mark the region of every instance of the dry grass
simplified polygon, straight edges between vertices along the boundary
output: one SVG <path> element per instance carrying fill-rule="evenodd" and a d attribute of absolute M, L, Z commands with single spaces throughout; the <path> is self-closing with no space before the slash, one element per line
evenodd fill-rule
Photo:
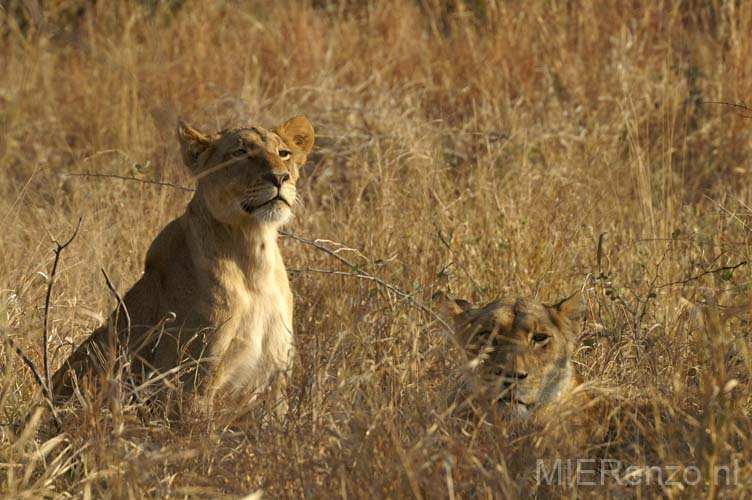
<path fill-rule="evenodd" d="M 13 0 L 0 13 L 0 165 L 0 215 L 0 330 L 41 367 L 42 310 L 55 248 L 50 236 L 65 241 L 83 215 L 79 237 L 64 251 L 50 302 L 50 347 L 53 369 L 114 305 L 99 268 L 123 291 L 138 278 L 146 249 L 160 228 L 181 212 L 191 193 L 171 188 L 114 179 L 71 176 L 86 171 L 190 184 L 179 162 L 174 130 L 176 114 L 210 130 L 248 120 L 269 125 L 297 113 L 309 115 L 317 129 L 317 146 L 298 186 L 306 204 L 288 230 L 302 237 L 330 239 L 361 251 L 345 254 L 363 269 L 430 305 L 430 294 L 441 288 L 479 302 L 518 293 L 551 302 L 582 287 L 590 310 L 577 357 L 579 372 L 612 406 L 613 443 L 595 440 L 576 450 L 564 439 L 540 440 L 534 430 L 512 435 L 506 428 L 449 419 L 443 402 L 459 357 L 435 319 L 371 281 L 303 270 L 311 268 L 348 271 L 328 254 L 294 239 L 281 239 L 293 283 L 298 356 L 289 397 L 293 411 L 286 423 L 247 420 L 226 429 L 201 420 L 177 423 L 143 415 L 127 401 L 121 413 L 99 408 L 63 409 L 63 434 L 51 433 L 46 417 L 23 426 L 38 388 L 31 373 L 4 341 L 0 347 L 0 490 L 10 497 L 234 498 L 262 489 L 271 498 L 391 497 L 514 498 L 521 496 L 698 496 L 738 498 L 752 494 L 749 308 L 750 266 L 708 273 L 751 259 L 752 121 L 731 108 L 703 102 L 752 99 L 752 3 L 733 1 L 442 1 L 188 2 L 172 11 L 157 2 L 54 2 L 34 23 Z M 621 459 L 624 465 L 697 467 L 702 479 L 696 486 L 606 482 L 599 486 L 535 484 L 537 458 Z M 737 468 L 735 485 L 713 482 L 713 467 L 729 464 Z"/>

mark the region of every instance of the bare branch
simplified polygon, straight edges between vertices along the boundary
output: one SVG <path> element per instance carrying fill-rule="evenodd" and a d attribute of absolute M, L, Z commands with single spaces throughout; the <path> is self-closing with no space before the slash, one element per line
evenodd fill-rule
<path fill-rule="evenodd" d="M 79 217 L 77 225 L 72 235 L 65 243 L 61 244 L 57 240 L 53 240 L 57 248 L 54 250 L 55 256 L 51 273 L 49 279 L 45 300 L 43 320 L 43 358 L 44 380 L 43 390 L 49 390 L 51 386 L 51 381 L 49 371 L 48 342 L 49 334 L 48 325 L 51 296 L 59 262 L 63 250 L 71 244 L 76 237 L 82 223 L 82 217 Z"/>
<path fill-rule="evenodd" d="M 36 382 L 42 390 L 42 394 L 46 402 L 52 413 L 54 419 L 57 426 L 58 430 L 63 427 L 53 403 L 51 395 L 48 389 L 49 386 L 46 384 L 33 361 L 20 349 L 5 331 L 2 331 L 5 339 L 10 346 L 28 367 L 34 376 Z"/>
<path fill-rule="evenodd" d="M 354 271 L 358 271 L 365 272 L 357 268 L 359 267 L 347 259 L 341 256 L 335 251 L 330 249 L 322 244 L 322 241 L 333 243 L 329 240 L 319 240 L 321 239 L 312 240 L 300 237 L 291 233 L 283 231 L 278 231 L 281 236 L 290 238 L 312 246 L 324 252 L 338 260 L 350 268 Z"/>
<path fill-rule="evenodd" d="M 452 248 L 450 244 L 446 239 L 441 229 L 436 221 L 434 219 L 433 224 L 440 242 L 444 245 L 454 258 L 454 262 L 458 264 L 461 269 L 470 280 L 473 286 L 476 291 L 481 288 L 460 257 L 456 253 Z"/>
<path fill-rule="evenodd" d="M 703 101 L 703 104 L 715 104 L 727 106 L 739 109 L 748 112 L 752 112 L 752 108 L 743 103 L 739 104 L 740 103 L 733 103 L 721 101 Z M 748 115 L 740 113 L 740 116 L 747 118 L 752 118 L 752 115 Z"/>
<path fill-rule="evenodd" d="M 116 298 L 118 302 L 115 310 L 114 321 L 115 328 L 117 329 L 119 312 L 121 308 L 124 311 L 126 319 L 127 334 L 128 344 L 130 339 L 131 331 L 131 319 L 127 308 L 121 295 L 114 286 L 112 282 L 104 269 L 102 267 L 101 271 L 104 276 L 108 288 Z"/>
<path fill-rule="evenodd" d="M 106 178 L 117 179 L 125 181 L 132 181 L 145 184 L 149 184 L 164 187 L 170 187 L 187 192 L 194 192 L 195 189 L 183 186 L 169 182 L 150 179 L 141 179 L 134 177 L 121 176 L 113 174 L 91 173 L 70 173 L 69 176 L 76 177 Z"/>
<path fill-rule="evenodd" d="M 714 269 L 704 271 L 696 275 L 683 280 L 676 281 L 661 285 L 656 287 L 656 289 L 659 289 L 676 285 L 683 285 L 707 275 L 712 274 L 719 272 L 726 271 L 733 271 L 740 267 L 746 265 L 749 261 L 742 261 L 735 265 L 731 266 L 724 266 Z"/>
<path fill-rule="evenodd" d="M 300 242 L 314 247 L 333 257 L 347 266 L 350 270 L 349 272 L 334 270 L 327 270 L 307 268 L 301 269 L 289 269 L 290 271 L 307 272 L 336 275 L 349 276 L 371 281 L 381 286 L 396 296 L 405 300 L 415 307 L 437 320 L 452 335 L 454 332 L 453 328 L 442 318 L 434 311 L 416 299 L 410 294 L 404 291 L 398 287 L 368 273 L 334 251 L 321 244 L 319 240 L 312 240 L 300 237 L 291 233 L 280 231 L 281 236 L 290 238 Z"/>

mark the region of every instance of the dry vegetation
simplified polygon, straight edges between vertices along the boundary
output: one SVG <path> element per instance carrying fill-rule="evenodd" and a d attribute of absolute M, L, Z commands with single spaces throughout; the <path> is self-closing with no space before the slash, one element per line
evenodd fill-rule
<path fill-rule="evenodd" d="M 752 122 L 743 111 L 707 101 L 741 102 L 752 97 L 752 3 L 741 1 L 462 1 L 458 0 L 150 2 L 49 1 L 45 11 L 26 10 L 11 0 L 0 11 L 0 212 L 3 224 L 0 252 L 0 491 L 9 497 L 235 498 L 261 489 L 270 498 L 392 497 L 511 498 L 522 496 L 698 496 L 738 498 L 752 494 L 752 406 L 749 313 L 750 265 L 736 266 L 752 259 Z M 114 303 L 100 269 L 123 291 L 140 275 L 145 251 L 158 230 L 182 211 L 191 194 L 176 188 L 76 173 L 99 173 L 192 186 L 179 160 L 174 128 L 177 115 L 209 130 L 250 121 L 268 125 L 300 112 L 317 126 L 317 146 L 298 186 L 305 204 L 287 230 L 300 237 L 328 239 L 358 250 L 339 253 L 358 265 L 350 269 L 319 249 L 290 237 L 281 240 L 295 295 L 298 355 L 289 395 L 291 413 L 285 423 L 250 417 L 224 429 L 203 420 L 176 422 L 143 412 L 133 401 L 62 408 L 63 433 L 55 433 L 47 414 L 26 422 L 39 386 L 6 339 L 11 339 L 37 366 L 42 367 L 42 319 L 55 244 L 68 238 L 82 215 L 81 232 L 63 254 L 49 305 L 51 369 L 103 319 Z M 536 429 L 518 430 L 448 417 L 444 400 L 460 358 L 436 318 L 378 283 L 353 276 L 363 271 L 395 286 L 431 308 L 431 294 L 440 288 L 479 302 L 509 294 L 531 295 L 550 302 L 582 288 L 589 310 L 577 355 L 578 370 L 601 400 L 609 402 L 610 443 L 596 438 L 576 449 L 564 438 L 542 439 Z M 624 465 L 695 466 L 703 478 L 697 485 L 621 484 L 548 486 L 536 484 L 536 458 L 620 459 Z M 736 466 L 736 484 L 713 481 L 714 466 Z"/>

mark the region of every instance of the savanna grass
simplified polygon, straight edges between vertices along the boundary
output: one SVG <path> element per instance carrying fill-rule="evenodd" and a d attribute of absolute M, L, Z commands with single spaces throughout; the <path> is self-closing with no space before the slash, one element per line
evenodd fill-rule
<path fill-rule="evenodd" d="M 339 252 L 358 266 L 352 270 L 313 246 L 286 237 L 281 241 L 295 296 L 296 361 L 286 422 L 250 417 L 223 429 L 203 420 L 169 421 L 129 399 L 115 404 L 95 397 L 83 406 L 61 408 L 62 433 L 53 432 L 47 415 L 34 413 L 35 378 L 4 339 L 0 347 L 0 491 L 11 497 L 235 498 L 261 489 L 271 498 L 391 497 L 514 498 L 521 496 L 697 496 L 739 498 L 752 494 L 752 435 L 749 340 L 750 232 L 752 121 L 744 111 L 709 101 L 739 103 L 752 97 L 752 3 L 733 1 L 412 1 L 46 2 L 45 8 L 11 0 L 0 6 L 0 215 L 0 331 L 41 367 L 43 310 L 56 240 L 63 241 L 84 217 L 79 235 L 63 254 L 51 297 L 49 352 L 53 370 L 115 305 L 99 269 L 104 269 L 121 292 L 137 280 L 150 239 L 186 205 L 191 193 L 170 186 L 74 174 L 91 173 L 157 180 L 191 188 L 179 158 L 174 127 L 179 116 L 208 131 L 248 121 L 268 125 L 293 114 L 306 114 L 316 126 L 317 145 L 298 185 L 305 204 L 287 230 L 303 238 L 332 240 L 352 249 Z M 355 277 L 361 271 L 397 287 L 431 309 L 431 295 L 440 288 L 477 302 L 517 293 L 551 302 L 582 289 L 589 309 L 576 357 L 578 371 L 608 408 L 609 442 L 596 438 L 580 447 L 535 429 L 512 432 L 502 425 L 453 419 L 446 408 L 447 392 L 461 357 L 436 318 L 372 280 Z M 542 485 L 536 478 L 537 459 L 618 459 L 624 466 L 681 466 L 676 484 L 630 484 L 611 478 L 591 485 Z M 734 468 L 731 481 L 716 481 L 714 471 L 725 464 Z M 680 475 L 695 466 L 702 480 L 691 486 Z"/>

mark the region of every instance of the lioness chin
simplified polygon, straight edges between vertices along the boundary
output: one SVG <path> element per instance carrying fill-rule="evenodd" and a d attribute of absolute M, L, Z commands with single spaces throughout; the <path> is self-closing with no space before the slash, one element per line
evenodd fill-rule
<path fill-rule="evenodd" d="M 167 225 L 156 237 L 146 255 L 144 274 L 123 297 L 123 304 L 112 315 L 108 325 L 103 325 L 79 346 L 52 377 L 52 395 L 58 401 L 70 398 L 83 375 L 94 374 L 101 379 L 114 372 L 114 366 L 126 366 L 138 385 L 149 385 L 178 372 L 184 392 L 201 394 L 203 401 L 214 401 L 219 395 L 247 403 L 271 384 L 273 394 L 280 395 L 293 360 L 293 301 L 285 268 L 277 243 L 277 229 L 289 219 L 296 201 L 296 180 L 314 141 L 314 130 L 307 118 L 298 115 L 270 131 L 260 127 L 232 128 L 208 136 L 181 122 L 177 130 L 183 161 L 197 181 L 197 189 L 184 214 Z"/>

